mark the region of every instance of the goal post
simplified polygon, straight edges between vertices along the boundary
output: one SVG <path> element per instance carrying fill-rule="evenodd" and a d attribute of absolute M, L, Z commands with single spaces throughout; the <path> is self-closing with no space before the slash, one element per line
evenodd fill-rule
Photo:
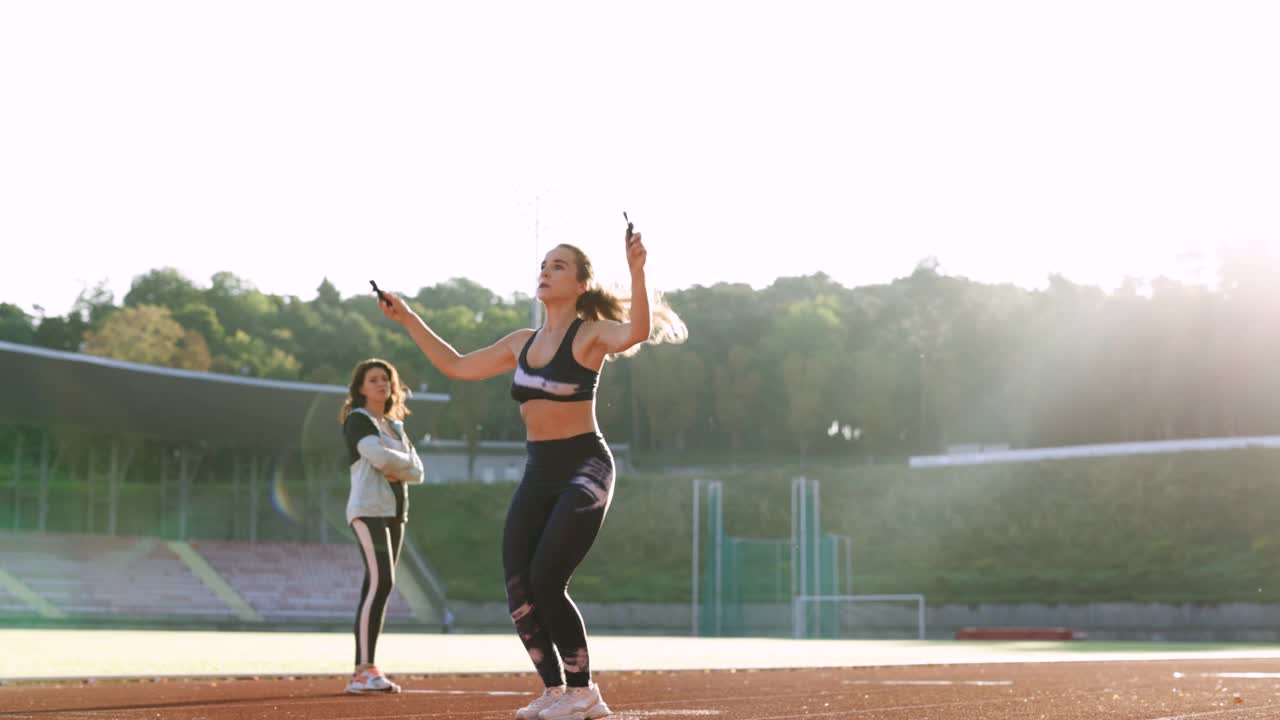
<path fill-rule="evenodd" d="M 857 613 L 852 611 L 857 605 L 915 603 L 916 638 L 923 641 L 926 636 L 926 619 L 925 598 L 924 594 L 871 594 L 867 595 L 795 595 L 792 600 L 792 614 L 793 636 L 798 639 L 812 637 L 808 621 L 809 609 L 815 607 L 831 607 L 839 620 L 838 627 L 852 626 L 858 623 Z"/>

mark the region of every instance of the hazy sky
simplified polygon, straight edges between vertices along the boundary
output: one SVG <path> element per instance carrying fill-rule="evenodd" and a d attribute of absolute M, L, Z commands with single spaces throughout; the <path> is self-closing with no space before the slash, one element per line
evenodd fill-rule
<path fill-rule="evenodd" d="M 937 255 L 945 272 L 1040 287 L 1050 272 L 1111 287 L 1126 275 L 1195 277 L 1218 246 L 1280 245 L 1280 3 L 1149 1 L 803 3 L 686 2 L 517 4 L 397 2 L 30 2 L 0 3 L 0 300 L 64 313 L 82 288 L 105 279 L 121 300 L 133 277 L 155 267 L 174 266 L 204 286 L 213 272 L 230 269 L 268 292 L 310 297 L 326 275 L 345 294 L 366 291 L 368 278 L 404 291 L 459 275 L 504 292 L 533 289 L 536 203 L 541 251 L 567 240 L 592 254 L 604 280 L 625 280 L 621 211 L 628 210 L 650 246 L 650 285 L 671 289 L 731 280 L 765 286 L 778 276 L 824 272 L 851 286 L 907 275 L 922 256 Z"/>

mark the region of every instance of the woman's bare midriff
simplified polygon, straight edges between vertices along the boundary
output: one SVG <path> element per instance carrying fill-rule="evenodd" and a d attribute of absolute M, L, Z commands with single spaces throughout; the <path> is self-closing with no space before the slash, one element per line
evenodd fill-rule
<path fill-rule="evenodd" d="M 530 441 L 540 441 L 562 439 L 589 433 L 598 433 L 593 405 L 593 401 L 588 400 L 577 402 L 559 402 L 541 399 L 533 399 L 521 404 L 520 411 L 526 426 L 526 439 Z"/>

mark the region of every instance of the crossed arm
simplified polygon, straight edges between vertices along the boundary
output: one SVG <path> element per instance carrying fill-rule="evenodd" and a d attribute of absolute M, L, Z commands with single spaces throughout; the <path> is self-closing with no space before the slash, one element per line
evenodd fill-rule
<path fill-rule="evenodd" d="M 405 482 L 418 485 L 424 481 L 423 465 L 416 451 L 411 448 L 406 453 L 388 448 L 381 443 L 377 435 L 369 435 L 362 438 L 357 444 L 357 450 L 361 456 L 367 460 L 391 480 Z"/>

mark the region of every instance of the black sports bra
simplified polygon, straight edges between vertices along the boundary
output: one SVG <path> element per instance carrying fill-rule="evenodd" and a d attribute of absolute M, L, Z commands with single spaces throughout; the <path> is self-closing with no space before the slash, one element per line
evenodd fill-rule
<path fill-rule="evenodd" d="M 572 355 L 573 339 L 584 320 L 579 317 L 571 325 L 552 359 L 546 366 L 535 369 L 528 365 L 527 352 L 538 332 L 532 334 L 520 353 L 511 388 L 511 397 L 519 403 L 534 399 L 543 399 L 561 402 L 587 401 L 594 399 L 600 373 L 582 366 Z"/>

